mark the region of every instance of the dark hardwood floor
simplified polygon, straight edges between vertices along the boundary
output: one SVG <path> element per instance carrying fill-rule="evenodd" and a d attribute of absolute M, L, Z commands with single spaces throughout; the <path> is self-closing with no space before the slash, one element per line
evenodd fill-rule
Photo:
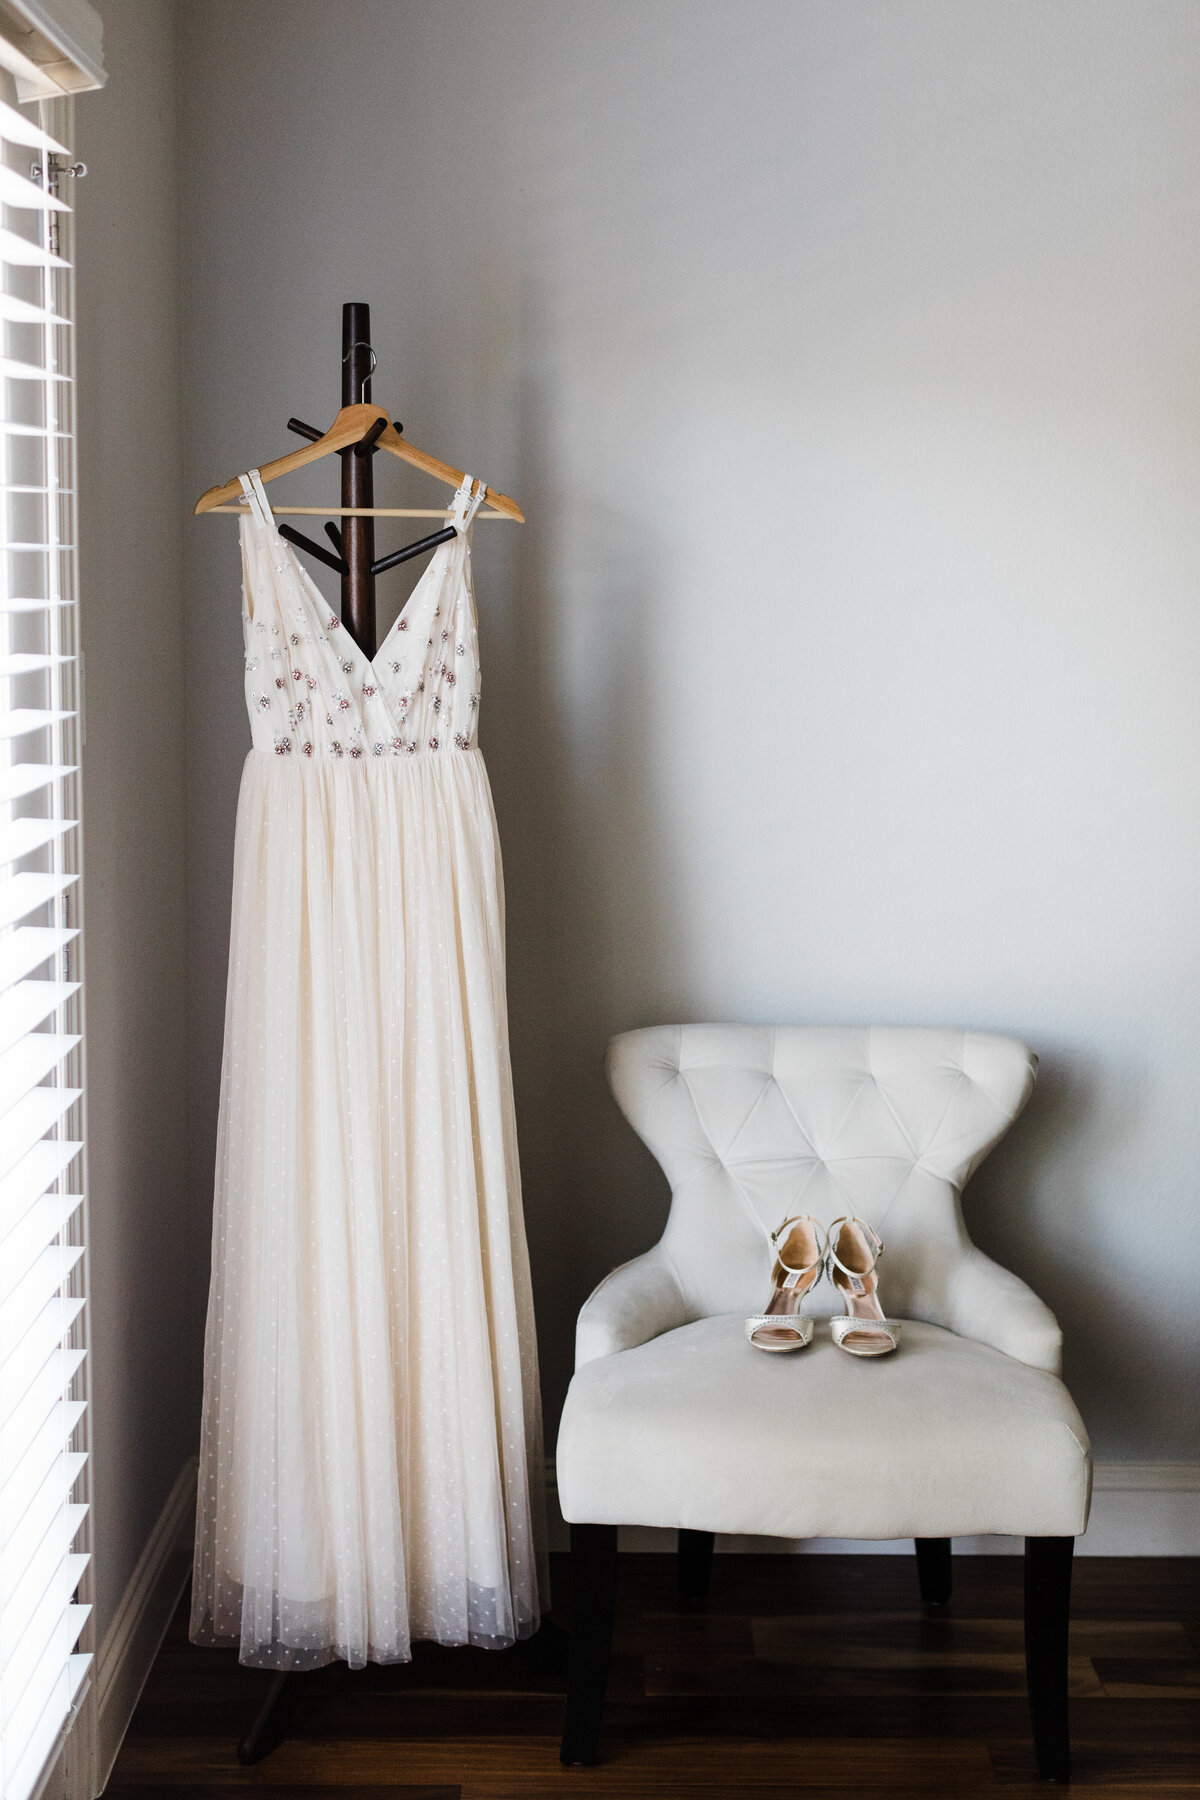
<path fill-rule="evenodd" d="M 954 1600 L 936 1616 L 923 1612 L 913 1557 L 716 1557 L 709 1600 L 681 1608 L 671 1557 L 622 1557 L 616 1632 L 600 1767 L 564 1771 L 557 1760 L 565 1680 L 542 1671 L 524 1648 L 499 1654 L 420 1647 L 412 1665 L 355 1672 L 336 1664 L 305 1679 L 288 1739 L 256 1768 L 240 1767 L 234 1745 L 256 1711 L 270 1677 L 240 1668 L 233 1653 L 198 1650 L 186 1642 L 186 1610 L 181 1607 L 153 1670 L 107 1790 L 108 1800 L 229 1800 L 257 1787 L 276 1800 L 519 1800 L 523 1796 L 640 1800 L 741 1800 L 741 1796 L 922 1800 L 926 1796 L 1021 1800 L 1054 1792 L 1034 1776 L 1024 1684 L 1019 1557 L 956 1558 Z M 1071 1655 L 1074 1800 L 1200 1793 L 1200 1559 L 1081 1559 L 1076 1559 Z M 568 1569 L 556 1558 L 556 1618 L 569 1625 Z"/>

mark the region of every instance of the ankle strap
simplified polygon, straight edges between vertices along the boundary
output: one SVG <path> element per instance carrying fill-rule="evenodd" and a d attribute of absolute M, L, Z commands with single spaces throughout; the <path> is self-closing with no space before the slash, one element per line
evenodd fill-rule
<path fill-rule="evenodd" d="M 884 1245 L 868 1222 L 856 1216 L 842 1216 L 829 1227 L 827 1239 L 827 1253 L 829 1261 L 848 1276 L 860 1276 L 871 1273 L 884 1252 Z M 838 1257 L 835 1246 L 838 1241 L 840 1227 L 849 1224 L 857 1225 L 867 1238 L 873 1253 L 870 1267 L 866 1270 L 850 1270 Z"/>
<path fill-rule="evenodd" d="M 809 1213 L 788 1216 L 769 1236 L 770 1242 L 780 1264 L 791 1273 L 804 1274 L 824 1263 L 828 1247 L 828 1239 L 818 1221 Z M 786 1262 L 778 1247 L 780 1241 L 785 1240 L 792 1226 L 806 1220 L 812 1227 L 817 1250 L 812 1261 L 798 1268 Z"/>

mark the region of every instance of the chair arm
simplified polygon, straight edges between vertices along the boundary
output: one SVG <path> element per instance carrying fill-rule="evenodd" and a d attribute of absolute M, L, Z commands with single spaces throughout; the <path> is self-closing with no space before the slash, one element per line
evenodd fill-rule
<path fill-rule="evenodd" d="M 689 1321 L 681 1288 L 669 1261 L 657 1247 L 612 1271 L 595 1289 L 580 1311 L 576 1333 L 576 1369 L 596 1359 L 638 1346 Z"/>
<path fill-rule="evenodd" d="M 1053 1312 L 1024 1282 L 972 1246 L 949 1270 L 945 1291 L 948 1327 L 957 1334 L 991 1346 L 1029 1366 L 1060 1374 L 1062 1333 Z"/>

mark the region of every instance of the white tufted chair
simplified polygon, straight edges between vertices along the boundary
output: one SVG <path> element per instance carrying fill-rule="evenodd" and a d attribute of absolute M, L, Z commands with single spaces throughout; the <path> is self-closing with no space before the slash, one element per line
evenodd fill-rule
<path fill-rule="evenodd" d="M 1002 1037 L 935 1029 L 764 1028 L 693 1025 L 650 1028 L 616 1037 L 608 1052 L 609 1082 L 627 1118 L 661 1163 L 673 1193 L 661 1242 L 606 1277 L 578 1317 L 576 1370 L 563 1413 L 557 1451 L 559 1502 L 572 1530 L 574 1615 L 564 1762 L 594 1762 L 610 1640 L 618 1524 L 678 1528 L 681 1590 L 702 1598 L 715 1532 L 798 1538 L 916 1539 L 922 1596 L 932 1604 L 950 1599 L 950 1538 L 994 1532 L 1026 1538 L 1026 1646 L 1035 1743 L 1042 1774 L 1067 1777 L 1066 1640 L 1073 1538 L 1087 1527 L 1092 1462 L 1084 1425 L 1059 1377 L 1061 1334 L 1052 1313 L 1025 1284 L 983 1255 L 968 1239 L 959 1202 L 962 1185 L 1022 1109 L 1032 1089 L 1037 1059 L 1024 1045 Z M 745 1341 L 743 1318 L 762 1309 L 770 1289 L 767 1232 L 801 1209 L 825 1223 L 846 1212 L 867 1219 L 887 1245 L 879 1273 L 884 1312 L 907 1321 L 897 1354 L 862 1360 L 837 1349 L 819 1326 L 811 1346 L 783 1356 L 762 1354 Z M 806 1312 L 841 1311 L 825 1283 L 806 1301 Z"/>

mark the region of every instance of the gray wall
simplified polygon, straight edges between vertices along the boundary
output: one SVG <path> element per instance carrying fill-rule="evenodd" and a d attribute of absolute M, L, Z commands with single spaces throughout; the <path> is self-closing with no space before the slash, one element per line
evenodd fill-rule
<path fill-rule="evenodd" d="M 174 13 L 169 0 L 103 0 L 108 89 L 78 101 L 76 145 L 90 172 L 74 193 L 78 213 L 81 612 L 86 714 L 84 806 L 91 1313 L 92 1451 L 97 1639 L 104 1635 L 136 1562 L 196 1439 L 194 1273 L 188 1226 L 183 683 L 176 131 Z"/>
<path fill-rule="evenodd" d="M 970 1194 L 970 1226 L 990 1251 L 1034 1282 L 1067 1326 L 1069 1378 L 1105 1457 L 1154 1460 L 1195 1454 L 1198 1054 L 1200 371 L 1194 296 L 1200 276 L 1200 10 L 1185 0 L 903 0 L 635 1 L 194 1 L 180 9 L 187 496 L 285 448 L 289 413 L 327 422 L 336 407 L 338 308 L 349 297 L 372 302 L 381 398 L 418 441 L 519 496 L 530 524 L 477 528 L 485 681 L 482 731 L 507 851 L 512 1037 L 550 1420 L 568 1375 L 573 1313 L 599 1274 L 652 1241 L 664 1216 L 663 1184 L 606 1099 L 600 1055 L 611 1031 L 665 1018 L 956 1023 L 1025 1037 L 1044 1058 L 1037 1100 Z M 211 1175 L 236 789 L 245 748 L 234 524 L 209 517 L 186 525 L 193 1200 L 202 1258 Z M 121 655 L 156 583 L 173 619 L 166 547 L 135 546 L 124 469 L 117 522 L 137 569 Z M 417 504 L 434 491 L 395 468 L 380 497 Z M 153 817 L 174 811 L 175 751 Z M 147 855 L 162 841 L 150 814 L 135 825 Z M 303 492 L 334 492 L 328 464 Z"/>

